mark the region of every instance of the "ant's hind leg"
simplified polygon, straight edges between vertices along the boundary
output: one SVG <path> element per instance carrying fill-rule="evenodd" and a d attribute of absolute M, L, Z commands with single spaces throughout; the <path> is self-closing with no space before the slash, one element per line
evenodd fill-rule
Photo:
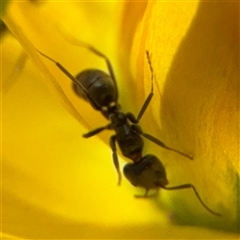
<path fill-rule="evenodd" d="M 216 216 L 221 216 L 221 214 L 217 212 L 216 212 L 211 209 L 204 203 L 199 194 L 194 186 L 195 185 L 189 184 L 185 184 L 181 185 L 172 187 L 168 187 L 162 186 L 160 187 L 166 190 L 176 190 L 187 189 L 191 188 L 194 192 L 197 198 L 201 204 L 207 211 Z"/>
<path fill-rule="evenodd" d="M 134 195 L 135 198 L 152 198 L 157 197 L 159 193 L 159 189 L 156 189 L 156 192 L 152 193 L 154 194 L 149 195 L 149 189 L 145 189 L 145 194 L 143 195 Z"/>

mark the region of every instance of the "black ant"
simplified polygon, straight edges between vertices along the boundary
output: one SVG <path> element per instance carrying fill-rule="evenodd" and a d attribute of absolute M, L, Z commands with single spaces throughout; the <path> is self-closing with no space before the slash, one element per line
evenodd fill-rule
<path fill-rule="evenodd" d="M 163 148 L 176 152 L 190 159 L 194 159 L 191 156 L 167 146 L 162 142 L 156 138 L 146 133 L 142 132 L 141 128 L 138 124 L 149 104 L 153 96 L 153 71 L 148 51 L 146 51 L 147 57 L 151 72 L 151 91 L 144 103 L 136 119 L 132 113 L 123 113 L 120 106 L 117 101 L 118 97 L 118 90 L 112 65 L 108 58 L 103 54 L 90 45 L 83 45 L 88 49 L 97 55 L 105 59 L 109 71 L 109 75 L 102 71 L 97 69 L 89 69 L 78 74 L 76 78 L 69 73 L 62 65 L 46 55 L 38 51 L 43 56 L 55 63 L 58 68 L 73 81 L 74 89 L 78 96 L 82 97 L 90 103 L 94 109 L 100 112 L 111 122 L 105 126 L 95 129 L 83 135 L 83 137 L 88 138 L 93 136 L 105 130 L 114 130 L 115 134 L 110 139 L 110 144 L 113 154 L 113 161 L 118 174 L 118 185 L 121 181 L 121 174 L 117 155 L 116 142 L 117 141 L 123 155 L 133 160 L 133 163 L 126 164 L 123 170 L 125 176 L 134 186 L 143 187 L 146 191 L 145 198 L 147 195 L 149 190 L 162 188 L 168 190 L 174 190 L 179 189 L 192 188 L 203 207 L 211 213 L 218 216 L 220 214 L 213 211 L 204 204 L 195 188 L 192 184 L 186 184 L 173 187 L 165 187 L 168 183 L 164 166 L 156 156 L 150 154 L 142 157 L 142 154 L 144 143 L 141 136 L 145 137 Z"/>
<path fill-rule="evenodd" d="M 88 138 L 93 136 L 105 130 L 114 130 L 116 134 L 110 137 L 110 146 L 113 152 L 112 156 L 115 167 L 118 173 L 118 185 L 121 181 L 121 174 L 119 168 L 116 145 L 116 140 L 123 155 L 129 158 L 135 162 L 139 161 L 142 157 L 142 153 L 144 145 L 142 136 L 150 140 L 163 148 L 173 151 L 190 159 L 194 159 L 192 157 L 178 150 L 168 147 L 161 141 L 151 135 L 143 132 L 138 124 L 149 104 L 153 96 L 153 70 L 150 63 L 149 53 L 147 51 L 146 53 L 152 75 L 151 80 L 152 85 L 151 90 L 140 111 L 137 118 L 131 113 L 124 113 L 117 101 L 118 99 L 118 90 L 112 65 L 108 58 L 103 54 L 90 45 L 83 45 L 88 49 L 97 55 L 105 59 L 110 75 L 98 69 L 90 69 L 82 71 L 76 78 L 69 73 L 62 65 L 39 51 L 40 54 L 56 64 L 58 68 L 70 78 L 73 82 L 74 89 L 78 96 L 88 101 L 94 109 L 100 112 L 111 122 L 105 126 L 95 129 L 83 135 L 83 137 Z"/>

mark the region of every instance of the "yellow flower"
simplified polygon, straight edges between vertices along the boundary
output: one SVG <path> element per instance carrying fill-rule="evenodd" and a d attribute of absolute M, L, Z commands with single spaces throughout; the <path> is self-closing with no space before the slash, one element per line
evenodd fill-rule
<path fill-rule="evenodd" d="M 3 131 L 2 194 L 2 230 L 5 238 L 62 238 L 144 238 L 223 239 L 240 237 L 237 233 L 228 233 L 238 231 L 239 215 L 239 142 L 238 115 L 239 111 L 238 98 L 238 3 L 228 2 L 160 2 L 156 1 L 140 2 L 13 2 L 8 7 L 4 20 L 29 56 L 18 80 L 7 93 L 3 93 L 3 116 L 2 127 Z M 221 213 L 221 217 L 214 217 L 202 207 L 191 190 L 167 191 L 162 190 L 157 198 L 137 199 L 132 196 L 138 191 L 123 178 L 122 187 L 117 187 L 117 177 L 111 162 L 111 151 L 108 143 L 109 135 L 108 131 L 86 140 L 80 136 L 89 130 L 87 124 L 92 128 L 105 125 L 106 121 L 99 112 L 94 111 L 86 102 L 74 96 L 71 86 L 71 82 L 54 64 L 37 53 L 37 49 L 64 65 L 74 75 L 88 67 L 107 70 L 104 61 L 95 56 L 85 49 L 74 45 L 79 41 L 90 43 L 111 58 L 117 77 L 120 95 L 120 102 L 125 112 L 131 111 L 136 115 L 150 91 L 150 72 L 144 50 L 149 50 L 155 75 L 154 84 L 154 97 L 140 124 L 144 131 L 157 137 L 169 146 L 195 156 L 193 161 L 146 141 L 144 154 L 153 153 L 163 161 L 168 174 L 169 186 L 191 183 L 195 186 L 205 203 L 212 209 Z M 2 57 L 3 81 L 11 75 L 18 57 L 22 51 L 18 44 L 9 36 L 2 40 Z M 29 59 L 32 59 L 43 74 L 43 78 Z M 68 111 L 54 98 L 54 93 Z M 121 167 L 125 164 L 126 159 L 121 159 Z"/>

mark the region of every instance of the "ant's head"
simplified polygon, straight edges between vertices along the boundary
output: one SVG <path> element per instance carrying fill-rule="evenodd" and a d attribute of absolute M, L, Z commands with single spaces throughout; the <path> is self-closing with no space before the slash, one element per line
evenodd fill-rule
<path fill-rule="evenodd" d="M 125 165 L 123 171 L 126 178 L 135 186 L 141 187 L 147 189 L 155 189 L 168 184 L 168 182 L 165 169 L 163 165 L 159 159 L 154 155 L 149 154 L 145 156 L 139 161 L 134 163 L 129 163 Z"/>

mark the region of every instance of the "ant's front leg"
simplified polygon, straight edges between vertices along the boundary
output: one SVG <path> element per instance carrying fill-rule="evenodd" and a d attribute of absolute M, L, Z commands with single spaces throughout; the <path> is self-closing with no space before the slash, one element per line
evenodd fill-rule
<path fill-rule="evenodd" d="M 139 115 L 138 113 L 137 121 L 139 122 L 141 118 L 145 112 L 149 105 L 154 94 L 154 87 L 153 82 L 154 74 L 152 65 L 149 53 L 150 52 L 146 51 L 146 55 L 148 62 L 151 73 L 151 90 L 141 109 L 140 110 Z"/>
<path fill-rule="evenodd" d="M 113 162 L 118 174 L 118 185 L 122 184 L 121 183 L 121 174 L 119 164 L 117 153 L 116 142 L 117 138 L 116 140 L 116 135 L 113 135 L 110 139 L 110 146 L 112 150 L 112 154 Z"/>
<path fill-rule="evenodd" d="M 83 136 L 84 138 L 88 138 L 93 136 L 103 131 L 104 130 L 108 129 L 112 129 L 112 125 L 110 124 L 107 125 L 102 127 L 100 127 L 96 129 L 92 130 L 89 132 L 85 134 L 83 134 Z"/>

